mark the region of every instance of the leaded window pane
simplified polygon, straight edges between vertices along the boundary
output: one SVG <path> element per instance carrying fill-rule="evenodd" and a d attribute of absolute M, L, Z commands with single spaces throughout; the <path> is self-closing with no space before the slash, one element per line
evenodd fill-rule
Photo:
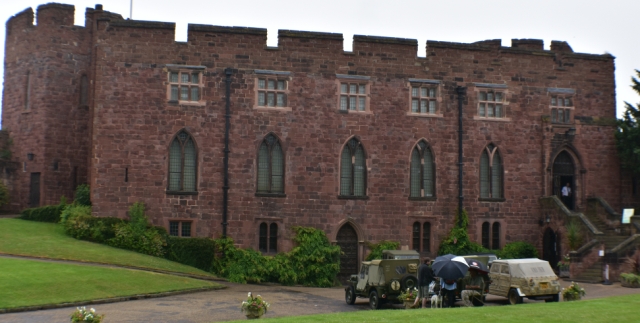
<path fill-rule="evenodd" d="M 259 79 L 258 81 L 258 85 L 259 89 L 265 89 L 266 82 L 265 79 Z"/>
<path fill-rule="evenodd" d="M 349 109 L 352 110 L 356 110 L 356 97 L 354 96 L 350 96 L 349 99 Z"/>
<path fill-rule="evenodd" d="M 485 116 L 486 114 L 486 107 L 485 103 L 480 103 L 479 106 L 479 115 L 481 116 Z"/>
<path fill-rule="evenodd" d="M 181 82 L 179 82 L 185 84 L 189 83 L 190 79 L 190 75 L 187 73 L 182 73 L 180 74 L 181 76 Z"/>
<path fill-rule="evenodd" d="M 570 110 L 566 109 L 568 110 L 565 110 L 565 123 L 570 123 Z"/>
<path fill-rule="evenodd" d="M 416 113 L 418 112 L 419 100 L 417 99 L 413 99 L 412 102 L 412 112 Z"/>
<path fill-rule="evenodd" d="M 179 222 L 175 221 L 170 221 L 169 224 L 169 234 L 172 236 L 179 236 Z"/>
<path fill-rule="evenodd" d="M 360 111 L 364 111 L 366 106 L 365 103 L 366 98 L 364 97 L 359 97 L 359 103 L 358 107 Z"/>
<path fill-rule="evenodd" d="M 487 101 L 494 101 L 494 94 L 492 92 L 488 92 L 487 95 Z"/>
<path fill-rule="evenodd" d="M 481 155 L 480 164 L 480 196 L 484 198 L 490 198 L 489 183 L 489 176 L 490 172 L 489 167 L 489 158 L 488 154 L 485 149 Z"/>
<path fill-rule="evenodd" d="M 490 249 L 490 226 L 489 222 L 484 222 L 482 225 L 482 246 L 487 249 Z"/>
<path fill-rule="evenodd" d="M 350 88 L 349 93 L 354 94 L 358 93 L 357 92 L 357 85 L 355 84 L 350 84 Z"/>
<path fill-rule="evenodd" d="M 570 107 L 572 106 L 572 103 L 570 98 L 566 98 L 564 99 L 565 103 L 565 106 Z"/>
<path fill-rule="evenodd" d="M 356 148 L 355 158 L 354 175 L 354 196 L 365 196 L 365 177 L 366 175 L 364 150 L 361 145 Z"/>
<path fill-rule="evenodd" d="M 487 99 L 487 93 L 485 92 L 479 92 L 479 101 L 486 101 Z"/>
<path fill-rule="evenodd" d="M 346 83 L 342 83 L 341 86 L 341 93 L 348 93 L 348 85 Z"/>
<path fill-rule="evenodd" d="M 352 177 L 352 161 L 351 154 L 348 147 L 345 146 L 342 152 L 341 159 L 341 174 L 340 191 L 340 195 L 346 196 L 351 195 Z"/>
<path fill-rule="evenodd" d="M 419 95 L 419 88 L 415 87 L 412 87 L 412 97 L 418 97 Z"/>
<path fill-rule="evenodd" d="M 177 191 L 181 190 L 182 156 L 182 151 L 180 143 L 178 139 L 179 138 L 175 138 L 170 147 L 169 166 L 169 191 Z"/>
<path fill-rule="evenodd" d="M 495 109 L 495 117 L 499 118 L 502 117 L 503 113 L 502 115 L 502 105 L 500 104 L 496 104 Z"/>
<path fill-rule="evenodd" d="M 259 148 L 258 157 L 258 192 L 269 192 L 269 154 L 267 145 L 264 141 Z"/>
<path fill-rule="evenodd" d="M 437 96 L 435 94 L 435 91 L 436 93 L 435 88 L 430 88 L 429 91 L 429 97 L 433 98 L 433 97 Z"/>
<path fill-rule="evenodd" d="M 564 121 L 564 109 L 557 109 L 558 117 L 558 121 L 559 123 L 563 123 Z"/>
<path fill-rule="evenodd" d="M 500 224 L 499 222 L 495 222 L 493 223 L 492 238 L 492 249 L 496 250 L 500 249 Z"/>
<path fill-rule="evenodd" d="M 359 85 L 359 92 L 357 93 L 362 94 L 366 94 L 365 85 Z"/>
<path fill-rule="evenodd" d="M 551 100 L 551 104 L 552 106 L 556 106 L 557 105 L 557 101 L 556 97 L 552 97 Z"/>
<path fill-rule="evenodd" d="M 258 105 L 261 106 L 265 106 L 265 100 L 266 102 L 265 96 L 266 98 L 266 93 L 264 92 L 259 92 L 258 95 Z"/>
<path fill-rule="evenodd" d="M 190 138 L 186 143 L 184 149 L 184 184 L 183 191 L 196 191 L 196 150 L 193 142 Z"/>
<path fill-rule="evenodd" d="M 268 89 L 275 89 L 276 84 L 275 80 L 268 80 Z"/>
<path fill-rule="evenodd" d="M 421 103 L 421 107 L 420 112 L 423 113 L 427 113 L 427 107 L 428 101 L 426 100 L 422 100 Z"/>
<path fill-rule="evenodd" d="M 176 72 L 171 72 L 170 75 L 170 82 L 173 83 L 178 83 L 178 73 Z"/>
<path fill-rule="evenodd" d="M 495 152 L 493 158 L 491 168 L 491 198 L 502 198 L 502 165 L 501 158 L 498 152 Z"/>
<path fill-rule="evenodd" d="M 171 88 L 171 100 L 173 100 L 177 101 L 179 99 L 178 94 L 178 86 L 176 85 L 172 85 Z"/>
<path fill-rule="evenodd" d="M 270 225 L 269 240 L 269 252 L 277 252 L 277 245 L 278 227 L 276 223 L 271 223 Z"/>
<path fill-rule="evenodd" d="M 194 86 L 195 87 L 191 87 L 191 101 L 198 101 L 199 99 L 199 88 Z"/>
<path fill-rule="evenodd" d="M 191 74 L 191 83 L 196 84 L 200 83 L 199 82 L 199 75 L 198 73 L 195 73 Z"/>
<path fill-rule="evenodd" d="M 266 252 L 268 251 L 267 246 L 267 242 L 268 228 L 266 223 L 261 223 L 259 229 L 259 250 L 262 252 Z"/>
<path fill-rule="evenodd" d="M 189 97 L 189 88 L 185 86 L 181 86 L 183 87 L 180 87 L 180 100 L 187 101 Z"/>
<path fill-rule="evenodd" d="M 495 101 L 498 102 L 502 102 L 503 94 L 500 92 L 496 92 L 495 95 Z"/>
<path fill-rule="evenodd" d="M 415 148 L 412 153 L 411 159 L 410 174 L 410 197 L 421 197 L 421 163 L 420 156 L 419 152 L 417 148 Z"/>
<path fill-rule="evenodd" d="M 428 95 L 428 89 L 426 88 L 421 88 L 421 96 L 423 97 L 427 97 Z"/>
<path fill-rule="evenodd" d="M 267 105 L 271 107 L 275 106 L 275 94 L 271 92 L 268 92 L 267 95 Z"/>
<path fill-rule="evenodd" d="M 283 107 L 285 106 L 284 101 L 285 101 L 284 99 L 285 95 L 282 93 L 278 93 L 277 96 L 277 106 L 279 107 Z"/>
<path fill-rule="evenodd" d="M 424 161 L 423 182 L 424 196 L 430 197 L 434 196 L 434 176 L 433 157 L 430 149 L 427 148 L 423 154 Z"/>
<path fill-rule="evenodd" d="M 429 113 L 431 114 L 435 114 L 436 112 L 436 102 L 432 100 L 430 101 L 429 102 Z"/>
<path fill-rule="evenodd" d="M 494 115 L 494 105 L 492 104 L 488 104 L 487 107 L 487 117 L 493 117 Z"/>
<path fill-rule="evenodd" d="M 283 180 L 283 154 L 280 146 L 278 142 L 275 142 L 271 154 L 272 161 L 271 168 L 272 179 L 271 184 L 271 191 L 275 193 L 284 193 Z"/>
<path fill-rule="evenodd" d="M 420 223 L 416 221 L 413 225 L 412 236 L 412 246 L 413 250 L 420 252 L 420 235 L 421 237 L 420 230 Z"/>
<path fill-rule="evenodd" d="M 182 222 L 181 225 L 182 226 L 181 231 L 182 234 L 180 235 L 183 237 L 191 237 L 191 222 Z"/>
<path fill-rule="evenodd" d="M 430 236 L 431 228 L 430 222 L 426 222 L 423 224 L 422 237 L 422 251 L 425 252 L 429 252 L 430 250 Z"/>
<path fill-rule="evenodd" d="M 278 81 L 277 86 L 278 86 L 278 90 L 285 90 L 285 82 L 283 81 Z"/>
<path fill-rule="evenodd" d="M 348 106 L 348 97 L 346 96 L 341 96 L 340 101 L 340 109 L 343 110 L 347 110 Z"/>
<path fill-rule="evenodd" d="M 557 109 L 552 109 L 552 123 L 556 123 L 557 121 Z"/>

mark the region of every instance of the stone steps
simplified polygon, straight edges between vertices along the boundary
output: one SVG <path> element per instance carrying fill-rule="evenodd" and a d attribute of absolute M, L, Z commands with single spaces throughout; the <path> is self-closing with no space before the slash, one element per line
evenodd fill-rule
<path fill-rule="evenodd" d="M 603 265 L 601 261 L 598 261 L 578 275 L 578 276 L 571 279 L 573 281 L 585 283 L 601 283 L 603 280 L 602 275 L 603 277 L 602 268 Z"/>

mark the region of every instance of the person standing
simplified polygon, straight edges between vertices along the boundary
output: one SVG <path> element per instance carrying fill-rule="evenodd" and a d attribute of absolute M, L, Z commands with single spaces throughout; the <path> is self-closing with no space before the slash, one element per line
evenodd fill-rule
<path fill-rule="evenodd" d="M 418 295 L 412 307 L 416 307 L 419 299 L 422 299 L 422 308 L 426 308 L 427 300 L 429 296 L 429 286 L 434 279 L 433 272 L 430 266 L 430 257 L 424 257 L 423 262 L 418 269 Z"/>
<path fill-rule="evenodd" d="M 455 299 L 455 292 L 457 288 L 457 285 L 455 280 L 446 280 L 441 278 L 440 280 L 441 286 L 441 293 L 443 297 L 443 304 L 442 304 L 444 308 L 448 307 L 452 308 L 454 307 Z M 445 303 L 444 297 L 448 298 L 447 299 Z"/>
<path fill-rule="evenodd" d="M 563 187 L 561 192 L 562 196 L 562 200 L 566 207 L 571 210 L 572 208 L 571 203 L 571 199 L 572 191 L 570 185 L 570 183 L 565 183 L 567 184 Z"/>

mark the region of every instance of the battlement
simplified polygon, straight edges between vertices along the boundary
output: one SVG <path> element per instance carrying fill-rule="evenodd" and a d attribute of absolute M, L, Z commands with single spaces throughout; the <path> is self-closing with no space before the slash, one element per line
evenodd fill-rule
<path fill-rule="evenodd" d="M 73 26 L 74 22 L 75 7 L 73 5 L 69 5 L 56 3 L 50 3 L 38 6 L 37 11 L 36 17 L 38 26 L 46 26 L 50 27 L 59 26 Z"/>

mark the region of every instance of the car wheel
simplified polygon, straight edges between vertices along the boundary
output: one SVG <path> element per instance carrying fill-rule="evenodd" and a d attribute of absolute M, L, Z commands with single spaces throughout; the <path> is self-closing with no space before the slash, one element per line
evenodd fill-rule
<path fill-rule="evenodd" d="M 544 301 L 546 302 L 559 302 L 559 294 L 554 294 L 556 295 L 553 295 L 552 299 L 548 299 Z"/>
<path fill-rule="evenodd" d="M 353 305 L 355 302 L 355 297 L 356 299 L 354 288 L 353 286 L 349 286 L 346 290 L 345 296 L 345 300 L 348 305 Z"/>
<path fill-rule="evenodd" d="M 402 282 L 403 290 L 410 289 L 414 289 L 412 288 L 417 287 L 417 277 L 412 275 L 408 275 L 403 278 L 401 282 Z"/>
<path fill-rule="evenodd" d="M 509 302 L 512 305 L 514 305 L 522 303 L 522 297 L 520 297 L 516 289 L 511 289 L 508 296 Z"/>
<path fill-rule="evenodd" d="M 371 309 L 375 310 L 380 308 L 380 300 L 376 291 L 374 290 L 373 289 L 370 293 L 369 298 L 369 304 L 371 308 Z"/>

